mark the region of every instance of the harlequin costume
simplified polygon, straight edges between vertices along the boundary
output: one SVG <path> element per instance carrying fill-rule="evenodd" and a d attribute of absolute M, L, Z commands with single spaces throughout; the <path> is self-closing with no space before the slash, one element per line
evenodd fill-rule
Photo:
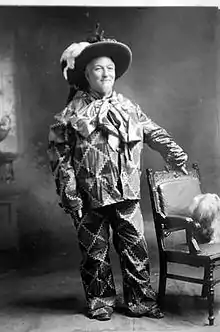
<path fill-rule="evenodd" d="M 110 227 L 112 228 L 114 246 L 119 256 L 123 280 L 124 302 L 130 314 L 137 316 L 146 315 L 159 318 L 160 312 L 156 304 L 156 295 L 150 283 L 150 269 L 147 245 L 144 236 L 144 225 L 139 203 L 140 199 L 140 156 L 144 143 L 160 153 L 166 162 L 174 167 L 180 167 L 186 163 L 187 156 L 181 147 L 177 145 L 166 131 L 151 120 L 141 109 L 138 105 L 114 91 L 110 97 L 101 98 L 98 94 L 87 87 L 83 89 L 84 71 L 85 67 L 94 57 L 107 56 L 112 59 L 116 67 L 116 79 L 120 77 L 129 67 L 131 60 L 131 51 L 127 46 L 114 40 L 99 40 L 92 43 L 72 44 L 62 55 L 61 62 L 64 75 L 70 85 L 74 84 L 75 94 L 63 111 L 55 116 L 56 123 L 51 126 L 49 137 L 49 155 L 52 171 L 54 175 L 61 206 L 72 215 L 75 225 L 80 248 L 82 253 L 81 275 L 86 297 L 90 318 L 110 317 L 115 305 L 116 293 L 109 256 L 109 243 Z M 79 216 L 74 206 L 78 204 L 83 216 Z"/>

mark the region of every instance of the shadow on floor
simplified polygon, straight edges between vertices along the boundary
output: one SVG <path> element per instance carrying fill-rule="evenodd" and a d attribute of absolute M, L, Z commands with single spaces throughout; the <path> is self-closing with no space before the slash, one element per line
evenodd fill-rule
<path fill-rule="evenodd" d="M 220 325 L 220 287 L 216 286 L 215 299 L 215 311 L 216 319 L 214 327 L 207 327 L 208 317 L 207 300 L 201 297 L 201 285 L 196 285 L 172 280 L 167 283 L 167 287 L 164 308 L 165 318 L 159 321 L 145 317 L 141 318 L 131 318 L 125 316 L 122 298 L 122 280 L 118 264 L 114 266 L 114 273 L 116 288 L 118 296 L 118 304 L 116 308 L 111 321 L 107 323 L 99 322 L 88 319 L 86 309 L 86 303 L 84 295 L 83 287 L 81 282 L 79 270 L 67 268 L 72 259 L 66 255 L 62 255 L 57 259 L 33 266 L 31 269 L 14 270 L 10 273 L 1 275 L 0 292 L 0 332 L 14 331 L 19 332 L 31 331 L 38 332 L 81 332 L 132 331 L 150 331 L 155 332 L 168 330 L 172 332 L 189 330 L 195 332 L 206 329 L 211 332 L 218 330 Z M 158 287 L 158 269 L 152 269 L 152 285 L 156 291 Z M 62 268 L 58 268 L 62 261 Z M 199 272 L 195 270 L 195 275 Z"/>
<path fill-rule="evenodd" d="M 75 314 L 86 314 L 86 310 L 85 303 L 82 298 L 78 297 L 70 296 L 63 297 L 47 296 L 43 296 L 39 297 L 37 294 L 30 297 L 20 299 L 11 303 L 11 307 L 16 308 L 23 311 L 40 311 L 45 313 L 48 312 L 56 312 L 68 314 L 68 313 L 72 315 Z"/>
<path fill-rule="evenodd" d="M 67 295 L 66 292 L 57 296 L 52 293 L 50 295 L 38 294 L 41 292 L 33 292 L 29 295 L 21 295 L 17 300 L 12 300 L 9 304 L 11 309 L 22 312 L 40 312 L 44 314 L 49 313 L 53 313 L 69 315 L 81 314 L 87 316 L 86 303 L 82 292 L 78 293 L 79 286 L 74 297 L 74 289 L 70 289 L 71 295 Z M 194 295 L 179 293 L 178 294 L 172 293 L 168 293 L 165 298 L 163 308 L 166 317 L 175 317 L 176 319 L 193 321 L 195 324 L 199 324 L 204 317 L 208 316 L 207 300 L 198 295 Z M 120 292 L 117 297 L 117 304 L 115 309 L 115 313 L 126 316 L 123 301 L 123 296 L 119 285 L 117 285 Z M 216 300 L 214 309 L 216 313 L 220 310 L 220 302 Z M 43 284 L 41 286 L 43 292 Z"/>

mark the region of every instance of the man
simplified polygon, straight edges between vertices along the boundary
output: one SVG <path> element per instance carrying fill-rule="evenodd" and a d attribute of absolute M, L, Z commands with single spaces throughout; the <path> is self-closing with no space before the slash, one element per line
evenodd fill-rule
<path fill-rule="evenodd" d="M 184 169 L 187 156 L 164 129 L 156 124 L 136 105 L 113 89 L 115 80 L 124 74 L 130 65 L 132 56 L 130 48 L 124 44 L 114 40 L 104 39 L 98 33 L 92 41 L 72 44 L 65 50 L 61 58 L 61 63 L 64 76 L 71 86 L 71 91 L 67 105 L 63 111 L 55 117 L 57 122 L 51 128 L 49 138 L 49 156 L 57 187 L 57 192 L 61 200 L 61 205 L 73 218 L 76 227 L 79 244 L 82 253 L 81 274 L 87 301 L 89 317 L 101 320 L 110 320 L 115 304 L 116 294 L 109 256 L 109 226 L 113 231 L 113 242 L 120 259 L 123 281 L 124 301 L 128 314 L 137 317 L 145 315 L 150 317 L 159 318 L 164 317 L 156 303 L 156 295 L 150 283 L 149 259 L 144 234 L 144 225 L 139 203 L 140 197 L 140 158 L 143 142 L 147 143 L 150 147 L 158 151 L 170 166 Z"/>

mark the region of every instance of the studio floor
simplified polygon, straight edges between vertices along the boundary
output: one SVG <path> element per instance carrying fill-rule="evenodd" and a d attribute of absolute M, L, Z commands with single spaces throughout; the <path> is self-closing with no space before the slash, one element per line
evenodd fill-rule
<path fill-rule="evenodd" d="M 34 264 L 28 268 L 18 269 L 10 269 L 0 272 L 0 332 L 77 332 L 82 332 L 91 331 L 95 332 L 120 331 L 150 331 L 154 332 L 159 331 L 219 331 L 220 321 L 220 286 L 216 286 L 215 297 L 215 313 L 216 317 L 214 326 L 209 327 L 207 318 L 208 317 L 206 300 L 200 298 L 201 286 L 172 280 L 168 282 L 166 299 L 164 312 L 165 316 L 163 319 L 157 320 L 145 317 L 139 318 L 131 318 L 124 315 L 120 309 L 120 304 L 122 300 L 121 275 L 117 263 L 114 268 L 114 272 L 119 304 L 110 321 L 102 322 L 90 319 L 86 317 L 85 299 L 79 273 L 76 268 L 71 268 L 71 263 L 68 267 L 62 268 L 58 268 L 49 261 L 44 261 L 43 264 Z M 157 289 L 158 281 L 158 272 L 155 266 L 151 272 L 153 288 Z M 201 273 L 197 271 L 194 273 Z"/>

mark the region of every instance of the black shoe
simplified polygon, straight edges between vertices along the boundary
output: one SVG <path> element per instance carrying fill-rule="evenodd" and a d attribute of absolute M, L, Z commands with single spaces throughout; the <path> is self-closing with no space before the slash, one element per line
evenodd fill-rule
<path fill-rule="evenodd" d="M 145 316 L 149 317 L 150 318 L 154 318 L 159 319 L 164 318 L 164 315 L 158 307 L 155 311 L 150 311 L 146 313 L 145 312 Z"/>
<path fill-rule="evenodd" d="M 105 321 L 110 320 L 113 312 L 113 308 L 111 307 L 106 307 L 104 308 L 103 308 L 102 312 L 95 314 L 93 314 L 89 313 L 88 316 L 90 319 L 95 319 L 101 321 Z"/>
<path fill-rule="evenodd" d="M 102 313 L 91 318 L 101 321 L 106 321 L 111 319 L 111 314 L 107 312 L 106 313 Z"/>
<path fill-rule="evenodd" d="M 158 319 L 164 318 L 164 314 L 161 311 L 157 304 L 154 304 L 148 308 L 150 309 L 145 310 L 147 311 L 141 313 L 137 312 L 132 312 L 132 311 L 128 309 L 127 314 L 130 317 L 138 318 L 146 316 L 146 317 Z"/>

